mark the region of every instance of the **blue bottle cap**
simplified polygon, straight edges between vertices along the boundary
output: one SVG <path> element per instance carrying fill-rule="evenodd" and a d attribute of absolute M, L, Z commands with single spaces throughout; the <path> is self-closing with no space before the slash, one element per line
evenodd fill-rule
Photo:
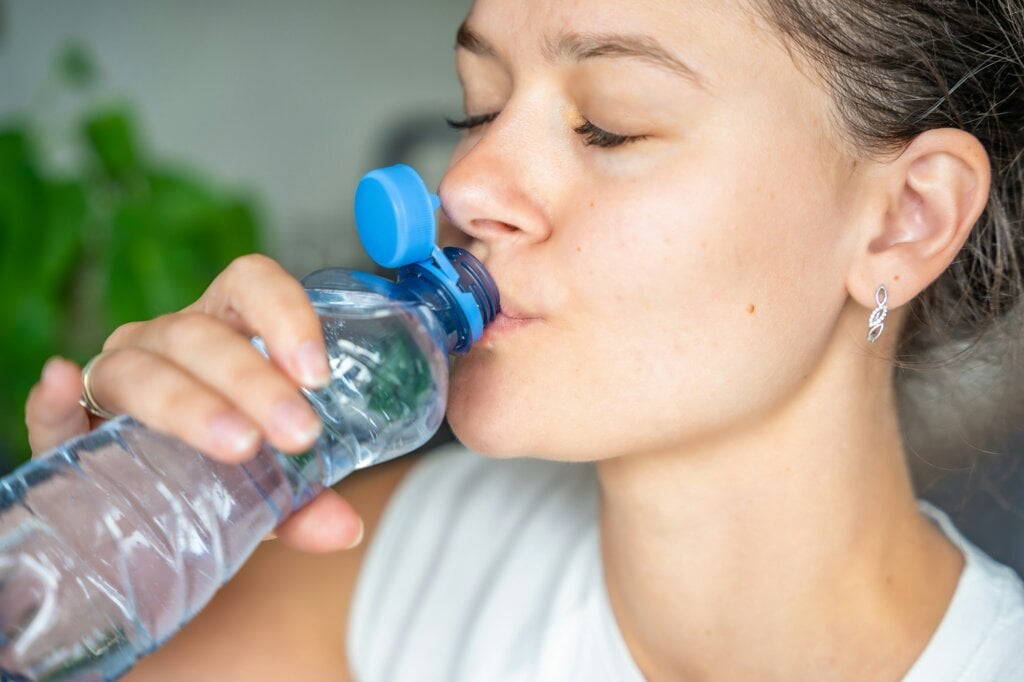
<path fill-rule="evenodd" d="M 480 338 L 486 325 L 494 319 L 500 309 L 499 291 L 484 266 L 466 251 L 450 247 L 442 250 L 435 246 L 436 228 L 434 213 L 440 206 L 440 199 L 429 191 L 415 170 L 404 164 L 369 172 L 362 180 L 356 190 L 355 211 L 358 233 L 366 250 L 375 262 L 385 268 L 399 268 L 398 283 L 408 280 L 423 280 L 434 291 L 443 292 L 443 297 L 461 319 L 459 339 L 452 352 L 465 353 L 471 344 Z"/>
<path fill-rule="evenodd" d="M 433 251 L 436 234 L 435 212 L 440 205 L 440 199 L 428 190 L 414 169 L 401 164 L 392 167 L 375 170 L 366 174 L 357 187 L 355 201 L 355 218 L 360 239 L 371 258 L 382 267 L 394 268 L 429 259 Z"/>

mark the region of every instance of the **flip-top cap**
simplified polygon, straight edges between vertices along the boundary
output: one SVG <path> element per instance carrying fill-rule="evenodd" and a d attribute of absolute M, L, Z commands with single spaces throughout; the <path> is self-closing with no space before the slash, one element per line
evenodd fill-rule
<path fill-rule="evenodd" d="M 439 198 L 428 190 L 414 169 L 404 164 L 372 171 L 364 176 L 356 189 L 355 212 L 357 229 L 361 240 L 370 257 L 379 265 L 386 268 L 395 268 L 431 258 L 436 236 L 436 225 L 434 214 L 441 204 Z"/>

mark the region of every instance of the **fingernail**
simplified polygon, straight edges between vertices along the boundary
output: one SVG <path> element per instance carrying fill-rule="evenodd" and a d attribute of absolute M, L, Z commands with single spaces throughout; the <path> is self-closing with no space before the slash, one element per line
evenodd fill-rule
<path fill-rule="evenodd" d="M 277 538 L 277 536 L 275 532 L 271 531 L 266 534 L 262 540 L 264 542 L 274 540 L 278 539 Z"/>
<path fill-rule="evenodd" d="M 243 418 L 233 412 L 225 412 L 217 415 L 210 422 L 210 434 L 215 444 L 222 450 L 234 455 L 241 455 L 250 451 L 257 443 L 261 434 Z"/>
<path fill-rule="evenodd" d="M 292 443 L 295 448 L 308 448 L 314 443 L 321 433 L 322 425 L 312 412 L 310 406 L 304 401 L 297 398 L 282 401 L 275 407 L 271 416 L 271 422 L 276 432 Z"/>
<path fill-rule="evenodd" d="M 311 389 L 317 389 L 325 387 L 329 382 L 331 377 L 326 355 L 321 344 L 311 340 L 301 344 L 295 352 L 294 361 L 302 385 Z"/>
<path fill-rule="evenodd" d="M 364 538 L 365 530 L 365 526 L 362 518 L 359 518 L 359 530 L 357 535 L 353 542 L 345 549 L 352 549 L 360 545 Z"/>

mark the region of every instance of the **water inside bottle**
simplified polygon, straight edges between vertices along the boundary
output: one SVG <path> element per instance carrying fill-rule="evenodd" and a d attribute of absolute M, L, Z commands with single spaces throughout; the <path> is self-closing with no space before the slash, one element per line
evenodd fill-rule
<path fill-rule="evenodd" d="M 358 469 L 406 453 L 424 443 L 436 431 L 442 420 L 447 396 L 447 356 L 439 342 L 445 336 L 435 319 L 421 306 L 397 303 L 382 296 L 365 295 L 356 303 L 339 304 L 328 291 L 319 297 L 315 291 L 310 295 L 319 312 L 331 374 L 331 382 L 323 389 L 304 392 L 324 424 L 324 434 L 313 449 L 325 455 L 337 466 Z M 254 343 L 265 353 L 262 341 L 254 338 Z M 333 481 L 338 479 L 328 473 L 322 480 Z"/>

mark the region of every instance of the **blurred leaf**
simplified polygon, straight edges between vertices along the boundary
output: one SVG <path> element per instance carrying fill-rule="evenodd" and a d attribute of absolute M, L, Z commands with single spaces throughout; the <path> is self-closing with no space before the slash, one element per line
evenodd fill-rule
<path fill-rule="evenodd" d="M 76 267 L 81 244 L 81 232 L 87 213 L 85 189 L 80 183 L 49 181 L 42 176 L 34 159 L 34 152 L 23 129 L 0 130 L 0 288 L 0 328 L 5 332 L 0 338 L 0 375 L 3 379 L 0 395 L 3 417 L 0 421 L 5 451 L 27 454 L 24 426 L 23 402 L 47 357 L 55 352 L 66 315 L 67 299 L 64 289 Z"/>
<path fill-rule="evenodd" d="M 161 229 L 185 238 L 202 233 L 204 229 L 203 220 L 219 205 L 219 200 L 213 192 L 185 173 L 160 170 L 148 174 L 147 183 L 154 207 L 161 219 Z"/>
<path fill-rule="evenodd" d="M 24 402 L 46 359 L 56 351 L 55 344 L 56 332 L 60 324 L 60 313 L 52 299 L 37 291 L 28 289 L 20 292 L 15 301 L 10 314 L 10 319 L 5 320 L 5 333 L 0 342 L 0 374 L 3 378 L 3 388 L 0 397 L 0 407 L 4 407 L 1 425 L 5 428 L 4 435 L 5 448 L 18 457 L 28 456 L 27 439 L 24 426 Z"/>
<path fill-rule="evenodd" d="M 259 237 L 258 221 L 251 205 L 240 200 L 233 200 L 222 205 L 218 217 L 218 228 L 213 231 L 211 236 L 215 242 L 211 244 L 211 253 L 215 253 L 219 271 L 238 255 L 260 251 L 262 247 Z"/>
<path fill-rule="evenodd" d="M 257 226 L 251 210 L 238 202 L 219 199 L 210 191 L 186 176 L 164 173 L 149 177 L 148 192 L 124 202 L 113 217 L 110 246 L 106 301 L 110 325 L 117 325 L 130 320 L 145 319 L 177 310 L 189 304 L 202 294 L 209 282 L 235 257 L 251 251 L 256 244 Z"/>
<path fill-rule="evenodd" d="M 98 68 L 91 51 L 81 43 L 74 42 L 66 45 L 57 59 L 57 69 L 62 79 L 70 85 L 82 89 L 92 86 L 98 78 Z"/>
<path fill-rule="evenodd" d="M 26 289 L 22 293 L 13 312 L 11 332 L 22 342 L 18 345 L 22 350 L 14 355 L 34 356 L 36 348 L 49 348 L 53 343 L 59 323 L 59 309 L 52 298 L 37 290 Z M 33 368 L 33 373 L 39 368 Z"/>
<path fill-rule="evenodd" d="M 121 181 L 141 171 L 141 161 L 134 127 L 129 112 L 123 109 L 113 109 L 92 115 L 84 124 L 85 135 L 91 150 L 104 171 L 110 178 Z"/>
<path fill-rule="evenodd" d="M 156 204 L 150 198 L 128 201 L 114 214 L 108 258 L 108 278 L 105 298 L 108 306 L 109 323 L 115 326 L 132 320 L 145 319 L 173 311 L 178 300 L 176 287 L 169 273 L 171 256 L 166 249 L 166 226 L 162 224 Z"/>
<path fill-rule="evenodd" d="M 41 216 L 41 237 L 34 267 L 40 288 L 53 295 L 60 295 L 62 289 L 76 266 L 77 257 L 82 246 L 82 235 L 87 217 L 87 202 L 85 190 L 81 183 L 69 181 L 47 184 L 43 188 L 45 215 Z"/>
<path fill-rule="evenodd" d="M 0 131 L 0 283 L 7 285 L 23 283 L 24 272 L 28 267 L 27 257 L 32 246 L 33 230 L 33 207 L 38 206 L 41 181 L 31 159 L 30 147 L 25 132 L 15 129 Z"/>
<path fill-rule="evenodd" d="M 6 172 L 12 168 L 30 165 L 31 159 L 29 142 L 22 126 L 17 125 L 0 130 L 0 171 Z"/>
<path fill-rule="evenodd" d="M 19 460 L 29 455 L 23 408 L 29 391 L 48 356 L 59 353 L 81 361 L 98 350 L 99 339 L 122 322 L 150 318 L 179 309 L 195 300 L 234 257 L 260 249 L 260 224 L 249 200 L 223 192 L 197 174 L 151 166 L 145 157 L 128 107 L 107 109 L 80 120 L 81 144 L 94 159 L 101 174 L 84 169 L 71 177 L 56 178 L 45 172 L 28 132 L 38 127 L 18 121 L 0 130 L 0 331 L 0 459 L 13 453 Z M 58 65 L 64 85 L 86 88 L 98 77 L 97 67 L 85 47 L 71 45 L 62 54 Z"/>

